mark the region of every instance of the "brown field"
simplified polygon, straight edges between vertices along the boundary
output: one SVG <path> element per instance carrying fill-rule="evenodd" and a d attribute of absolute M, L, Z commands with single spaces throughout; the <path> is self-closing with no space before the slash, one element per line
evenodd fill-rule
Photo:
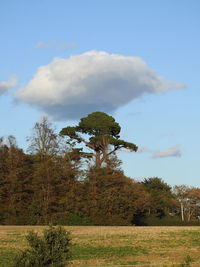
<path fill-rule="evenodd" d="M 71 232 L 72 242 L 72 252 L 73 256 L 69 266 L 94 266 L 161 266 L 169 267 L 181 266 L 179 267 L 189 266 L 200 267 L 200 227 L 194 227 L 126 227 L 121 227 L 79 226 L 68 226 L 65 228 Z M 27 247 L 25 236 L 29 230 L 34 230 L 41 234 L 45 226 L 0 226 L 0 267 L 7 267 L 11 266 L 8 258 Z M 189 255 L 192 259 L 192 263 L 186 265 L 186 259 Z"/>

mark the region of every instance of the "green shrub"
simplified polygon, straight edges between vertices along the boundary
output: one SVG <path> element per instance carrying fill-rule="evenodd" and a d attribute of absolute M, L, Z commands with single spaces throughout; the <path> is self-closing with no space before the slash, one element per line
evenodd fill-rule
<path fill-rule="evenodd" d="M 68 225 L 80 225 L 84 226 L 89 225 L 93 225 L 92 219 L 90 217 L 84 216 L 80 216 L 76 214 L 71 213 L 71 214 L 68 215 L 67 220 Z"/>
<path fill-rule="evenodd" d="M 187 255 L 184 260 L 184 262 L 180 264 L 180 267 L 190 267 L 192 262 L 193 262 L 193 259 L 188 255 Z"/>
<path fill-rule="evenodd" d="M 69 250 L 70 244 L 69 232 L 65 231 L 65 229 L 61 227 L 52 227 L 52 226 L 43 232 L 43 236 L 39 237 L 36 233 L 30 231 L 26 238 L 31 248 L 27 249 L 20 254 L 16 259 L 14 263 L 14 267 L 43 267 L 47 266 L 52 267 L 65 267 L 70 256 Z"/>
<path fill-rule="evenodd" d="M 71 213 L 67 215 L 56 216 L 58 217 L 54 218 L 53 222 L 60 225 L 74 225 L 83 226 L 94 225 L 94 224 L 91 217 L 85 216 L 81 216 L 74 213 Z"/>
<path fill-rule="evenodd" d="M 181 221 L 181 218 L 176 216 L 173 217 L 167 216 L 161 218 L 154 216 L 147 216 L 146 218 L 142 218 L 144 219 L 138 224 L 136 225 L 154 226 L 200 226 L 200 221 L 189 221 L 191 222 L 185 221 Z"/>

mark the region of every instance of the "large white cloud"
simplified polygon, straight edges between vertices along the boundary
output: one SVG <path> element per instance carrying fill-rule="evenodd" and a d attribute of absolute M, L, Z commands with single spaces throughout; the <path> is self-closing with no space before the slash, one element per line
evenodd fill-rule
<path fill-rule="evenodd" d="M 48 65 L 39 67 L 33 78 L 25 87 L 20 89 L 17 93 L 17 98 L 37 107 L 56 119 L 60 120 L 67 119 L 77 119 L 91 112 L 96 111 L 113 112 L 118 108 L 141 96 L 145 93 L 149 93 L 154 94 L 166 91 L 170 89 L 186 87 L 181 83 L 168 81 L 164 78 L 158 75 L 154 70 L 150 69 L 142 59 L 138 57 L 131 57 L 107 53 L 102 51 L 90 51 L 80 55 L 72 56 L 66 59 L 60 58 L 56 58 Z"/>
<path fill-rule="evenodd" d="M 1 95 L 11 88 L 16 85 L 16 78 L 17 77 L 13 76 L 7 81 L 0 81 L 0 95 Z"/>

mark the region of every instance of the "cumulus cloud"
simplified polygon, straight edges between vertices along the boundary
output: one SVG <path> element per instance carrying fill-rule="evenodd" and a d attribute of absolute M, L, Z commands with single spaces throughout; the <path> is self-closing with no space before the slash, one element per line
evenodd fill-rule
<path fill-rule="evenodd" d="M 72 56 L 66 59 L 62 58 L 56 58 L 48 65 L 39 67 L 34 76 L 25 87 L 21 88 L 17 93 L 17 98 L 39 108 L 50 116 L 57 120 L 74 119 L 78 119 L 83 116 L 94 111 L 112 112 L 133 100 L 139 98 L 145 93 L 154 94 L 160 93 L 172 89 L 186 87 L 183 83 L 169 81 L 157 74 L 155 70 L 150 69 L 142 59 L 138 57 L 132 57 L 112 54 L 102 51 L 90 51 L 79 55 Z"/>
<path fill-rule="evenodd" d="M 152 156 L 154 158 L 158 158 L 173 157 L 181 157 L 181 151 L 179 146 L 175 146 L 171 147 L 167 149 L 159 151 L 155 151 Z"/>
<path fill-rule="evenodd" d="M 16 78 L 17 77 L 13 76 L 7 81 L 0 81 L 0 95 L 1 95 L 7 91 L 9 90 L 7 89 L 9 89 L 16 85 Z"/>

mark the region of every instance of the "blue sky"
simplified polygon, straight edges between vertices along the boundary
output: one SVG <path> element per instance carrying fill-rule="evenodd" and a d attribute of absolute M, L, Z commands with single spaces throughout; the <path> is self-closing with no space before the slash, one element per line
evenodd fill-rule
<path fill-rule="evenodd" d="M 58 131 L 65 126 L 77 123 L 79 117 L 84 116 L 88 112 L 99 110 L 107 112 L 115 117 L 122 127 L 121 135 L 123 139 L 137 144 L 141 150 L 137 153 L 122 152 L 118 155 L 123 161 L 123 166 L 126 175 L 139 179 L 146 177 L 158 176 L 171 185 L 180 184 L 199 186 L 199 178 L 200 125 L 199 120 L 200 110 L 199 106 L 200 98 L 199 88 L 200 52 L 200 16 L 200 2 L 196 0 L 170 0 L 166 1 L 150 0 L 52 0 L 18 1 L 0 0 L 0 30 L 1 34 L 0 51 L 0 136 L 14 135 L 17 139 L 19 146 L 27 149 L 26 137 L 30 135 L 32 126 L 44 113 L 50 116 Z"/>

